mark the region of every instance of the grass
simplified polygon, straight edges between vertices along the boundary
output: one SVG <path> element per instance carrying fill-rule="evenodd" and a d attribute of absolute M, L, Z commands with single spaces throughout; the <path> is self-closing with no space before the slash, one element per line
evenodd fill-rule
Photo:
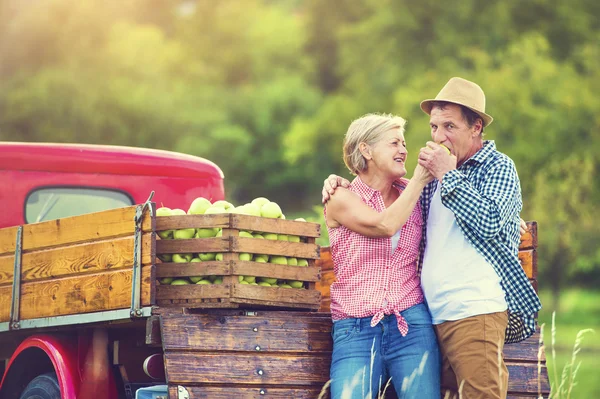
<path fill-rule="evenodd" d="M 539 315 L 538 321 L 545 324 L 544 338 L 549 378 L 555 389 L 552 398 L 557 399 L 577 399 L 600 398 L 600 325 L 600 291 L 576 289 L 569 289 L 562 293 L 559 302 L 559 307 L 556 311 L 555 318 L 555 354 L 553 358 L 552 345 L 552 295 L 550 291 L 540 291 L 540 297 L 544 307 Z M 577 371 L 570 393 L 557 394 L 556 388 L 566 378 L 565 385 L 570 385 L 568 376 L 563 376 L 563 371 L 572 361 L 578 334 L 580 339 L 573 368 L 566 371 Z M 593 328 L 594 332 L 581 335 L 580 332 Z"/>

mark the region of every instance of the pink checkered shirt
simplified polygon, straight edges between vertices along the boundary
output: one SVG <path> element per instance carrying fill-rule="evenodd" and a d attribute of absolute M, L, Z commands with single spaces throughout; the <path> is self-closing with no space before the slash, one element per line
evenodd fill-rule
<path fill-rule="evenodd" d="M 404 337 L 408 331 L 408 324 L 399 312 L 421 303 L 424 299 L 416 269 L 423 224 L 420 207 L 418 203 L 406 223 L 402 228 L 397 248 L 392 254 L 392 238 L 370 238 L 354 232 L 343 226 L 335 228 L 328 228 L 331 252 L 336 280 L 330 287 L 332 320 L 371 317 L 371 327 L 377 325 L 385 315 L 395 314 L 399 330 Z M 379 212 L 386 210 L 381 192 L 370 188 L 357 176 L 351 184 L 350 190 L 359 195 L 364 203 Z M 401 183 L 394 186 L 401 192 L 409 181 L 403 178 Z"/>

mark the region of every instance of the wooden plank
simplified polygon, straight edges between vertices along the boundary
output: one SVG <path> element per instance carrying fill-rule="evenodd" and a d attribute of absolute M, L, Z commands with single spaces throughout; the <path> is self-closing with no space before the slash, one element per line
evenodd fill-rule
<path fill-rule="evenodd" d="M 235 252 L 274 255 L 280 255 L 284 256 L 311 259 L 318 259 L 320 256 L 320 248 L 317 244 L 300 243 L 285 241 L 260 239 L 241 237 L 231 237 L 231 251 Z"/>
<path fill-rule="evenodd" d="M 38 282 L 36 281 L 22 284 L 21 292 L 20 319 L 28 319 L 77 314 L 118 309 L 129 308 L 131 303 L 131 270 L 117 270 L 88 275 L 53 279 Z M 151 279 L 152 265 L 142 267 L 141 280 L 141 302 L 143 306 L 151 305 Z M 0 322 L 8 321 L 10 312 L 11 286 L 0 287 Z"/>
<path fill-rule="evenodd" d="M 186 215 L 166 216 L 156 217 L 156 231 L 161 231 L 165 230 L 189 228 L 200 228 L 213 227 L 226 228 L 230 226 L 230 214 L 212 214 L 208 215 Z"/>
<path fill-rule="evenodd" d="M 38 223 L 23 225 L 23 250 L 28 251 L 61 246 L 67 244 L 72 244 L 130 235 L 134 233 L 135 225 L 134 220 L 136 206 L 121 208 Z M 0 229 L 0 255 L 14 253 L 15 249 L 16 228 Z M 145 212 L 142 226 L 143 232 L 151 232 L 155 226 L 149 212 Z"/>
<path fill-rule="evenodd" d="M 549 393 L 549 383 L 546 365 L 541 366 L 542 371 L 540 375 L 538 372 L 537 365 L 525 363 L 514 363 L 508 362 L 506 363 L 509 374 L 508 390 L 510 394 L 515 395 L 531 393 L 538 393 L 538 382 L 541 385 L 543 393 Z"/>
<path fill-rule="evenodd" d="M 505 361 L 522 362 L 532 362 L 537 364 L 538 360 L 538 356 L 540 356 L 539 360 L 542 364 L 546 364 L 546 358 L 544 350 L 539 351 L 539 344 L 540 334 L 538 329 L 532 336 L 518 343 L 504 345 L 504 349 L 503 353 Z"/>
<path fill-rule="evenodd" d="M 156 265 L 156 274 L 157 278 L 168 277 L 180 277 L 199 276 L 222 275 L 232 275 L 232 268 L 227 262 L 211 261 L 207 262 L 175 263 L 160 263 Z"/>
<path fill-rule="evenodd" d="M 162 347 L 162 337 L 160 323 L 160 315 L 152 315 L 146 319 L 146 323 L 145 344 L 149 346 L 156 347 Z"/>
<path fill-rule="evenodd" d="M 156 241 L 156 253 L 159 254 L 187 253 L 226 252 L 230 250 L 231 246 L 231 237 L 217 237 L 215 238 L 183 239 L 162 239 Z"/>
<path fill-rule="evenodd" d="M 107 270 L 115 270 L 133 267 L 134 243 L 133 236 L 93 242 L 40 250 L 23 254 L 22 259 L 22 272 L 21 279 L 22 283 L 39 280 L 96 273 Z M 0 285 L 12 284 L 14 268 L 14 256 L 0 257 Z M 142 264 L 152 264 L 152 233 L 145 233 L 142 238 Z"/>
<path fill-rule="evenodd" d="M 231 294 L 230 286 L 226 284 L 208 285 L 188 284 L 190 285 L 161 285 L 156 288 L 156 300 L 187 299 L 229 298 Z"/>
<path fill-rule="evenodd" d="M 247 399 L 251 398 L 256 399 L 267 397 L 271 399 L 313 399 L 318 398 L 321 391 L 320 387 L 312 388 L 286 387 L 284 388 L 275 386 L 255 387 L 247 387 L 228 384 L 224 386 L 186 386 L 190 399 L 220 399 L 243 398 Z M 169 391 L 169 398 L 178 398 L 177 385 L 170 385 L 168 389 Z M 327 395 L 324 399 L 329 398 Z"/>
<path fill-rule="evenodd" d="M 320 317 L 310 313 L 298 312 L 283 314 L 285 312 L 263 312 L 268 315 L 250 316 L 236 314 L 226 315 L 220 313 L 206 314 L 170 314 L 161 316 L 161 326 L 163 333 L 163 348 L 168 351 L 180 350 L 189 351 L 216 351 L 279 352 L 283 353 L 292 352 L 328 352 L 332 351 L 331 326 L 331 317 Z M 276 317 L 266 313 L 277 313 Z"/>
<path fill-rule="evenodd" d="M 165 367 L 169 383 L 184 385 L 213 383 L 242 384 L 246 386 L 271 384 L 299 386 L 321 386 L 329 379 L 330 356 L 326 354 L 303 354 L 289 355 L 266 353 L 259 353 L 193 352 L 179 352 L 165 351 Z"/>
<path fill-rule="evenodd" d="M 519 251 L 518 256 L 519 260 L 524 271 L 528 278 L 531 279 L 538 277 L 534 275 L 533 264 L 533 260 L 536 249 L 531 249 L 529 250 L 523 250 Z"/>
<path fill-rule="evenodd" d="M 260 232 L 264 232 L 294 235 L 304 237 L 312 237 L 316 238 L 320 237 L 320 224 L 316 223 L 290 220 L 266 218 L 239 214 L 232 214 L 232 222 L 231 227 L 236 229 Z"/>
<path fill-rule="evenodd" d="M 268 287 L 237 284 L 233 284 L 231 298 L 232 302 L 239 302 L 243 299 L 247 301 L 242 302 L 248 304 L 247 300 L 261 301 L 266 304 L 291 305 L 298 304 L 315 305 L 318 309 L 320 302 L 320 293 L 315 290 L 311 290 L 291 288 Z"/>

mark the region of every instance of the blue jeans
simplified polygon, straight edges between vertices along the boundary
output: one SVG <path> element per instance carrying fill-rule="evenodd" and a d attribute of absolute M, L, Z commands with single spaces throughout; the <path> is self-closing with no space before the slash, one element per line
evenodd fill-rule
<path fill-rule="evenodd" d="M 399 398 L 404 399 L 414 398 L 425 399 L 431 398 L 440 399 L 441 360 L 436 335 L 432 325 L 431 316 L 425 304 L 419 304 L 401 312 L 409 327 L 408 333 L 404 338 L 398 329 L 396 315 L 385 316 L 374 328 L 370 326 L 371 317 L 345 319 L 334 322 L 332 333 L 333 339 L 333 352 L 330 372 L 331 382 L 331 399 L 376 399 L 383 392 L 389 377 Z"/>

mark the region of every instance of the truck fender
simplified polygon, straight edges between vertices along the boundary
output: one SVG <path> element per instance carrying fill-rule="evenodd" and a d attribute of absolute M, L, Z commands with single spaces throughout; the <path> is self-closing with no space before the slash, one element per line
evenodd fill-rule
<path fill-rule="evenodd" d="M 62 399 L 77 399 L 77 393 L 79 386 L 77 347 L 66 338 L 60 338 L 50 335 L 33 335 L 25 339 L 17 348 L 10 359 L 0 385 L 0 397 L 11 393 L 19 395 L 18 390 L 34 377 L 45 372 L 52 371 L 56 373 L 61 392 Z M 39 365 L 40 369 L 33 376 L 30 370 L 33 365 Z"/>

